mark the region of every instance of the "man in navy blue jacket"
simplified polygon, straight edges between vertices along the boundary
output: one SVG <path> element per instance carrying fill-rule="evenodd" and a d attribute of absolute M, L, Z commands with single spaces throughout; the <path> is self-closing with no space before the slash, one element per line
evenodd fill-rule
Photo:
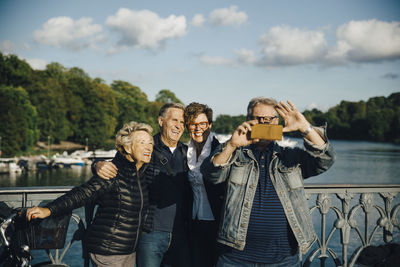
<path fill-rule="evenodd" d="M 154 150 L 152 156 L 151 163 L 156 165 L 162 172 L 155 177 L 150 192 L 151 203 L 155 206 L 154 213 L 149 217 L 139 241 L 136 258 L 137 267 L 156 267 L 163 266 L 190 267 L 191 263 L 188 236 L 188 229 L 190 218 L 192 198 L 190 186 L 188 182 L 187 175 L 188 170 L 186 154 L 187 150 L 187 146 L 179 141 L 184 129 L 184 106 L 176 103 L 167 103 L 161 107 L 159 114 L 158 121 L 160 128 L 160 132 L 154 136 Z M 108 179 L 114 177 L 116 173 L 116 168 L 111 162 L 98 162 L 95 167 L 98 175 L 103 178 Z"/>

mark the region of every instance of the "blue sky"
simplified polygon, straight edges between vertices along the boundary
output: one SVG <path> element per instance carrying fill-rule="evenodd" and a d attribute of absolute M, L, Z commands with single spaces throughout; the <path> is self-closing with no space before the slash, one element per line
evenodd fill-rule
<path fill-rule="evenodd" d="M 343 100 L 354 101 L 365 100 L 374 96 L 387 96 L 400 90 L 400 1 L 342 0 L 315 0 L 293 1 L 278 0 L 226 1 L 132 1 L 75 1 L 38 0 L 34 1 L 0 0 L 0 52 L 7 54 L 15 54 L 24 59 L 35 69 L 43 69 L 49 62 L 58 62 L 67 68 L 78 67 L 86 71 L 92 78 L 101 77 L 109 84 L 114 80 L 123 80 L 139 86 L 152 101 L 160 89 L 170 89 L 186 104 L 195 101 L 208 104 L 216 114 L 244 115 L 248 101 L 255 96 L 270 96 L 280 100 L 291 100 L 302 110 L 315 107 L 325 111 Z"/>

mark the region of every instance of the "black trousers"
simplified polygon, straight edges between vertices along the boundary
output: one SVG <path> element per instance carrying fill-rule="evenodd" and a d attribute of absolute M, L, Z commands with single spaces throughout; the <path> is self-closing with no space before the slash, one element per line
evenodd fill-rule
<path fill-rule="evenodd" d="M 193 220 L 192 223 L 190 243 L 191 243 L 192 265 L 194 267 L 211 267 L 215 265 L 218 257 L 216 247 L 216 239 L 218 228 L 217 222 L 215 221 Z"/>

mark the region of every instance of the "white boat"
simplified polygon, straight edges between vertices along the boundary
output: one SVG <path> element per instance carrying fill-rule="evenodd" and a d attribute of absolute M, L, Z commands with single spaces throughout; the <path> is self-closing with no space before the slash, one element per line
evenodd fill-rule
<path fill-rule="evenodd" d="M 0 158 L 0 173 L 20 173 L 22 172 L 22 168 L 17 164 L 17 159 L 13 158 Z"/>
<path fill-rule="evenodd" d="M 70 156 L 74 157 L 78 157 L 84 160 L 87 159 L 94 159 L 98 158 L 103 159 L 110 159 L 114 158 L 117 151 L 118 150 L 112 149 L 114 150 L 97 150 L 93 151 L 77 150 L 73 152 L 72 152 Z"/>
<path fill-rule="evenodd" d="M 73 152 L 70 155 L 71 157 L 85 159 L 92 157 L 93 152 L 91 151 L 79 150 L 77 150 Z"/>
<path fill-rule="evenodd" d="M 69 154 L 65 151 L 62 155 L 59 155 L 57 154 L 52 157 L 53 163 L 55 166 L 63 168 L 65 167 L 78 166 L 83 166 L 85 165 L 85 161 L 81 158 L 76 156 L 67 155 Z"/>
<path fill-rule="evenodd" d="M 114 158 L 117 151 L 118 150 L 115 149 L 111 150 L 107 150 L 109 151 L 103 150 L 95 150 L 93 153 L 91 158 L 94 159 L 110 159 Z"/>

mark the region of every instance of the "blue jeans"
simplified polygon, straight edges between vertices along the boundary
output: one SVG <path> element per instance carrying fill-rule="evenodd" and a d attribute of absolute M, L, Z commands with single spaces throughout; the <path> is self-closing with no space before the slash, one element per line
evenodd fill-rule
<path fill-rule="evenodd" d="M 136 252 L 136 267 L 160 267 L 164 254 L 166 253 L 171 243 L 172 234 L 170 232 L 156 231 L 149 232 L 151 233 L 142 232 L 138 245 Z"/>
<path fill-rule="evenodd" d="M 218 259 L 218 261 L 216 267 L 300 267 L 301 265 L 298 252 L 295 255 L 284 258 L 281 262 L 268 264 L 261 263 L 257 263 L 241 260 L 224 255 L 221 255 Z"/>

